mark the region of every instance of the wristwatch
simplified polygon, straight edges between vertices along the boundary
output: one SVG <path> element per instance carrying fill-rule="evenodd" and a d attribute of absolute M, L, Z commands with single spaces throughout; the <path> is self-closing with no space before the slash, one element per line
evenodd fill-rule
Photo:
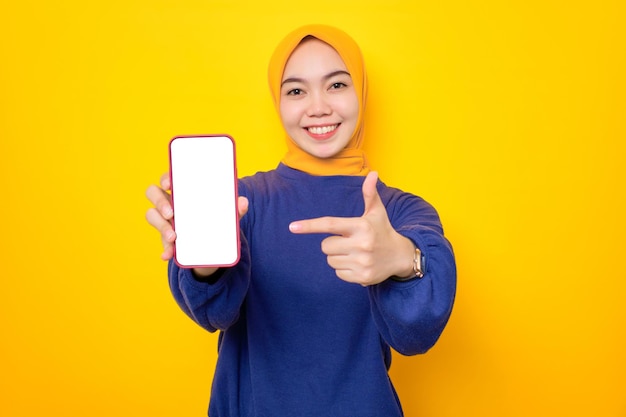
<path fill-rule="evenodd" d="M 396 276 L 390 277 L 396 281 L 403 282 L 415 279 L 420 279 L 424 277 L 425 271 L 425 258 L 420 249 L 416 247 L 415 250 L 413 260 L 413 269 L 414 275 L 407 277 L 402 278 Z"/>

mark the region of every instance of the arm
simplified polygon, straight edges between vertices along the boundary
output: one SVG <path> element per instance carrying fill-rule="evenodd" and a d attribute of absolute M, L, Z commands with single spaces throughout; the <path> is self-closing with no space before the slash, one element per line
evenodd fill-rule
<path fill-rule="evenodd" d="M 153 205 L 146 214 L 147 221 L 160 233 L 164 250 L 160 258 L 169 261 L 168 272 L 170 287 L 176 301 L 183 311 L 201 326 L 210 331 L 227 328 L 238 319 L 240 309 L 246 294 L 250 278 L 250 259 L 247 242 L 242 232 L 241 239 L 241 258 L 238 264 L 231 268 L 220 270 L 216 268 L 202 268 L 186 269 L 178 267 L 173 261 L 174 247 L 176 236 L 172 226 L 172 220 L 174 216 L 169 191 L 171 187 L 169 173 L 162 175 L 160 188 L 155 185 L 149 187 L 146 193 L 147 197 Z M 248 199 L 244 197 L 239 197 L 238 206 L 240 218 L 246 214 L 248 209 Z"/>
<path fill-rule="evenodd" d="M 404 282 L 399 282 L 389 279 L 368 288 L 372 310 L 372 314 L 382 336 L 387 343 L 400 353 L 410 355 L 426 352 L 436 343 L 449 319 L 454 302 L 456 287 L 456 266 L 452 247 L 445 237 L 436 211 L 426 202 L 414 196 L 403 194 L 393 205 L 393 210 L 389 214 L 394 227 L 398 232 L 410 240 L 422 251 L 425 260 L 423 277 Z"/>
<path fill-rule="evenodd" d="M 434 345 L 448 320 L 454 299 L 456 280 L 455 262 L 451 246 L 444 236 L 438 215 L 432 206 L 416 196 L 381 186 L 382 198 L 377 189 L 377 175 L 372 171 L 363 182 L 364 214 L 360 217 L 349 218 L 327 217 L 302 220 L 291 223 L 290 228 L 293 233 L 327 233 L 331 235 L 322 241 L 322 250 L 327 256 L 327 261 L 340 279 L 368 287 L 374 319 L 384 340 L 395 349 L 404 354 L 414 354 L 424 352 Z M 398 283 L 389 277 L 409 277 L 413 271 L 413 256 L 416 246 L 421 250 L 425 258 L 426 273 L 423 278 Z"/>
<path fill-rule="evenodd" d="M 225 330 L 237 321 L 250 283 L 250 255 L 246 239 L 242 232 L 241 239 L 241 255 L 239 263 L 232 267 L 219 270 L 217 279 L 212 282 L 207 282 L 198 278 L 191 269 L 179 268 L 173 260 L 169 260 L 168 275 L 170 288 L 175 300 L 183 311 L 195 322 L 208 331 Z"/>

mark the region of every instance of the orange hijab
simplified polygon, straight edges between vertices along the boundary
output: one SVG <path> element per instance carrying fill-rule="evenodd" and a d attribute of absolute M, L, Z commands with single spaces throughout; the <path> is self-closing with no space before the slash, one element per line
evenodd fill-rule
<path fill-rule="evenodd" d="M 280 112 L 280 92 L 283 72 L 290 55 L 305 37 L 312 36 L 328 44 L 336 50 L 345 64 L 354 84 L 359 104 L 359 114 L 356 127 L 348 144 L 343 150 L 333 157 L 324 159 L 317 158 L 300 149 L 294 141 L 288 137 L 287 144 L 288 150 L 282 161 L 286 166 L 318 176 L 339 175 L 365 176 L 369 171 L 365 154 L 361 148 L 364 134 L 364 121 L 363 117 L 367 92 L 367 82 L 364 62 L 360 49 L 353 39 L 343 32 L 333 27 L 321 25 L 308 25 L 297 29 L 287 35 L 279 44 L 271 58 L 268 71 L 269 85 L 276 109 Z"/>

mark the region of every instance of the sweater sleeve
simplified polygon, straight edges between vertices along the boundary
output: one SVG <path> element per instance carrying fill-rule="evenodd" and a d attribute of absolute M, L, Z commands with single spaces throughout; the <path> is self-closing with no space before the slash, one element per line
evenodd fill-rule
<path fill-rule="evenodd" d="M 439 217 L 434 208 L 420 198 L 405 193 L 398 201 L 388 204 L 388 210 L 392 224 L 398 232 L 412 241 L 423 252 L 425 274 L 423 278 L 400 282 L 389 279 L 377 285 L 369 287 L 369 293 L 373 317 L 383 339 L 395 350 L 404 355 L 413 355 L 427 352 L 436 343 L 449 319 L 454 301 L 456 289 L 456 266 L 452 246 L 444 236 Z"/>
<path fill-rule="evenodd" d="M 235 266 L 225 269 L 215 283 L 208 283 L 197 280 L 194 276 L 191 269 L 181 268 L 170 259 L 168 270 L 169 285 L 175 300 L 180 307 L 192 320 L 205 329 L 211 332 L 218 330 L 225 330 L 237 321 L 250 283 L 250 255 L 247 241 L 241 232 L 241 253 L 240 260 Z"/>

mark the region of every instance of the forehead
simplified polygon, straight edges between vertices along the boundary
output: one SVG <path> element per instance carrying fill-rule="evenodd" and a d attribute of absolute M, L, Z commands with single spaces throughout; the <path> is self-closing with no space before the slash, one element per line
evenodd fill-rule
<path fill-rule="evenodd" d="M 337 51 L 330 45 L 316 38 L 308 38 L 301 42 L 293 51 L 286 63 L 283 74 L 283 79 L 294 74 L 302 74 L 318 72 L 330 72 L 338 70 L 347 70 L 346 65 Z"/>

